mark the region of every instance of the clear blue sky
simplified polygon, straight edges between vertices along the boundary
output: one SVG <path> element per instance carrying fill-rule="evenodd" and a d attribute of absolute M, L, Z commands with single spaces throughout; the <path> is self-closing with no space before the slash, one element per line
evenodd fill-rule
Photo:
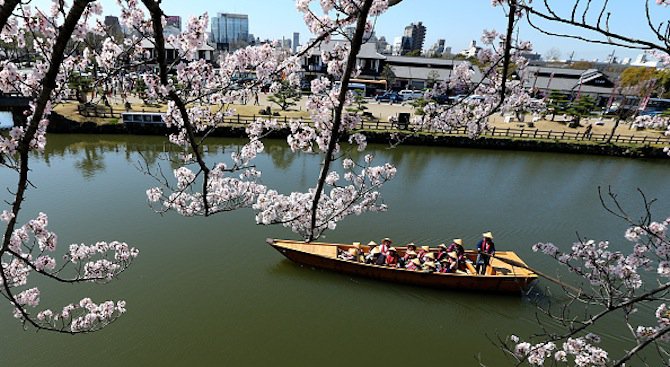
<path fill-rule="evenodd" d="M 489 0 L 404 0 L 398 5 L 394 7 L 377 20 L 376 35 L 386 37 L 388 42 L 392 42 L 394 37 L 401 35 L 405 26 L 412 22 L 422 21 L 427 28 L 427 33 L 424 48 L 428 48 L 439 38 L 444 38 L 454 53 L 466 47 L 469 41 L 473 39 L 478 41 L 483 29 L 504 30 L 506 21 L 501 8 L 492 8 Z M 215 2 L 208 0 L 163 0 L 164 8 L 169 15 L 181 15 L 184 23 L 189 15 L 196 15 L 206 12 L 212 17 L 218 12 L 242 13 L 249 15 L 250 32 L 262 39 L 279 39 L 283 36 L 289 39 L 294 31 L 300 32 L 301 43 L 310 37 L 299 13 L 295 9 L 295 0 L 220 0 Z M 520 39 L 533 41 L 536 51 L 543 55 L 552 47 L 558 48 L 565 59 L 574 50 L 576 59 L 603 59 L 615 49 L 611 46 L 597 45 L 553 37 L 543 36 L 523 23 L 520 32 Z M 612 14 L 611 27 L 621 32 L 629 33 L 639 37 L 649 37 L 644 16 L 644 0 L 612 0 L 610 7 Z M 652 4 L 652 10 L 659 20 L 668 19 L 670 15 L 670 8 L 659 7 Z M 118 9 L 114 0 L 101 0 L 107 14 L 118 14 Z M 639 51 L 616 49 L 616 55 L 634 57 Z M 556 31 L 567 31 L 566 27 L 554 26 L 550 28 Z M 567 0 L 552 0 L 557 4 L 575 3 Z M 604 0 L 593 0 L 593 8 Z M 47 0 L 35 0 L 35 4 L 47 3 Z M 565 5 L 558 7 L 565 11 Z"/>

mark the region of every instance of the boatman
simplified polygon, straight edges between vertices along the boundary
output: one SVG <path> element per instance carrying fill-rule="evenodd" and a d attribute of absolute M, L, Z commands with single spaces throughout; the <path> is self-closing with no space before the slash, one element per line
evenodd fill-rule
<path fill-rule="evenodd" d="M 477 243 L 476 248 L 478 255 L 476 261 L 476 272 L 479 274 L 486 274 L 486 269 L 489 264 L 491 257 L 495 255 L 495 246 L 493 242 L 493 236 L 490 231 L 482 234 L 483 238 Z"/>

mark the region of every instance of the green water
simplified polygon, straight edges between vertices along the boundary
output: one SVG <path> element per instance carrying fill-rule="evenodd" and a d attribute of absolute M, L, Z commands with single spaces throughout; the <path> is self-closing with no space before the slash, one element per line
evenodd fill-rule
<path fill-rule="evenodd" d="M 103 366 L 176 365 L 277 366 L 404 365 L 418 363 L 477 366 L 479 357 L 486 366 L 505 366 L 511 363 L 491 341 L 511 334 L 528 335 L 538 330 L 534 305 L 526 298 L 430 290 L 389 284 L 306 268 L 291 263 L 265 244 L 265 237 L 296 238 L 287 228 L 255 226 L 251 209 L 205 218 L 183 218 L 174 214 L 156 215 L 146 204 L 145 190 L 152 185 L 152 179 L 137 169 L 142 156 L 151 162 L 167 145 L 162 137 L 92 136 L 51 136 L 47 154 L 32 162 L 34 189 L 24 207 L 24 219 L 44 210 L 49 216 L 51 229 L 58 233 L 60 245 L 105 240 L 123 240 L 142 250 L 139 259 L 119 280 L 105 286 L 42 284 L 42 299 L 45 306 L 63 305 L 91 295 L 95 300 L 126 299 L 129 313 L 103 331 L 90 335 L 68 336 L 22 330 L 5 301 L 0 304 L 0 358 L 3 366 Z M 366 241 L 388 236 L 400 243 L 411 241 L 432 245 L 460 236 L 470 248 L 484 230 L 493 230 L 497 248 L 517 251 L 529 264 L 545 272 L 556 273 L 554 263 L 531 251 L 529 246 L 541 240 L 567 246 L 579 236 L 612 240 L 614 246 L 622 246 L 624 226 L 601 208 L 596 187 L 611 185 L 626 205 L 635 210 L 641 209 L 637 188 L 659 201 L 656 213 L 666 215 L 670 194 L 668 162 L 587 156 L 402 146 L 395 150 L 371 146 L 380 161 L 387 160 L 398 166 L 398 176 L 383 189 L 389 212 L 348 218 L 325 238 L 334 241 Z M 318 157 L 304 154 L 295 156 L 280 142 L 268 142 L 266 151 L 258 160 L 264 182 L 287 191 L 312 186 L 319 168 Z M 227 156 L 239 140 L 211 140 L 207 159 Z M 626 336 L 613 326 L 601 327 L 607 346 L 618 347 Z M 14 183 L 5 170 L 0 178 L 1 188 Z M 5 189 L 0 198 L 8 199 Z"/>

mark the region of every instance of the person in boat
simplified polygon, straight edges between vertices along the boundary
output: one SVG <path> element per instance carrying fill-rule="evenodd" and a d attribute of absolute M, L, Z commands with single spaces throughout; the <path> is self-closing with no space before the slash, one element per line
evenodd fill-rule
<path fill-rule="evenodd" d="M 431 260 L 424 262 L 422 269 L 426 272 L 435 272 L 436 270 L 436 264 Z"/>
<path fill-rule="evenodd" d="M 346 251 L 342 251 L 338 256 L 338 258 L 349 261 L 357 261 L 357 260 L 359 253 L 358 249 L 351 247 Z"/>
<path fill-rule="evenodd" d="M 430 249 L 429 246 L 421 246 L 420 250 L 418 251 L 417 256 L 422 263 L 426 261 L 425 258 L 424 258 L 427 253 L 430 253 Z"/>
<path fill-rule="evenodd" d="M 417 254 L 414 250 L 410 250 L 409 247 L 407 251 L 406 249 L 405 255 L 403 257 L 405 264 L 409 264 L 412 260 L 413 259 L 417 258 Z"/>
<path fill-rule="evenodd" d="M 476 261 L 476 272 L 479 274 L 486 274 L 486 269 L 489 264 L 491 257 L 495 255 L 495 246 L 493 242 L 493 236 L 490 231 L 482 234 L 483 238 L 477 243 L 476 247 L 478 255 Z"/>
<path fill-rule="evenodd" d="M 387 238 L 382 239 L 380 247 L 381 252 L 384 256 L 388 255 L 389 250 L 392 245 L 392 242 L 390 238 L 386 237 Z"/>
<path fill-rule="evenodd" d="M 407 247 L 407 251 L 412 251 L 416 252 L 417 248 L 415 244 L 412 242 L 408 244 L 407 243 L 406 249 Z"/>
<path fill-rule="evenodd" d="M 392 267 L 399 267 L 399 256 L 395 247 L 390 247 L 386 256 L 386 265 Z"/>
<path fill-rule="evenodd" d="M 429 261 L 434 262 L 435 260 L 435 254 L 431 252 L 427 252 L 423 257 L 424 260 L 423 261 L 424 263 Z"/>
<path fill-rule="evenodd" d="M 365 263 L 369 264 L 373 264 L 376 263 L 378 257 L 381 256 L 381 250 L 380 252 L 379 247 L 374 241 L 370 241 L 368 244 L 370 250 L 369 254 L 365 256 Z"/>
<path fill-rule="evenodd" d="M 406 269 L 409 270 L 415 271 L 419 271 L 422 269 L 420 260 L 418 258 L 414 257 L 407 263 Z"/>
<path fill-rule="evenodd" d="M 455 256 L 458 262 L 457 266 L 460 268 L 464 266 L 465 266 L 466 257 L 465 256 L 465 252 L 464 248 L 462 244 L 462 239 L 458 238 L 454 239 L 453 239 L 452 243 L 448 246 L 447 251 L 448 254 L 453 253 L 455 253 L 456 256 Z"/>
<path fill-rule="evenodd" d="M 438 246 L 438 251 L 437 256 L 436 258 L 438 262 L 440 262 L 447 257 L 448 257 L 447 252 L 448 254 L 447 247 L 444 243 L 443 243 Z"/>
<path fill-rule="evenodd" d="M 360 242 L 354 242 L 353 244 L 353 248 L 357 251 L 356 252 L 354 260 L 356 262 L 363 262 L 364 260 L 363 252 L 362 247 Z"/>

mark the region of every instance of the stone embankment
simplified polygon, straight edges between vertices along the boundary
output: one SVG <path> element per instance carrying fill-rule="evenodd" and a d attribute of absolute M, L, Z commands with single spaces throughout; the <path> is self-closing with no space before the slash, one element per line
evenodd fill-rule
<path fill-rule="evenodd" d="M 463 136 L 427 134 L 405 134 L 401 132 L 394 132 L 395 137 L 402 140 L 402 144 L 490 149 L 550 152 L 602 155 L 637 158 L 669 158 L 661 147 L 646 144 L 621 144 L 582 142 L 572 142 L 547 140 L 481 137 L 474 139 Z M 48 131 L 52 133 L 93 134 L 122 134 L 163 135 L 169 132 L 167 128 L 155 126 L 138 130 L 129 131 L 124 124 L 97 124 L 93 122 L 86 122 L 82 123 L 71 120 L 61 115 L 53 114 L 51 120 Z M 211 136 L 228 137 L 246 137 L 245 127 L 228 126 L 217 129 Z M 391 132 L 367 131 L 365 133 L 369 142 L 374 143 L 388 144 L 391 139 Z M 279 130 L 269 135 L 270 138 L 285 138 L 289 130 Z"/>

